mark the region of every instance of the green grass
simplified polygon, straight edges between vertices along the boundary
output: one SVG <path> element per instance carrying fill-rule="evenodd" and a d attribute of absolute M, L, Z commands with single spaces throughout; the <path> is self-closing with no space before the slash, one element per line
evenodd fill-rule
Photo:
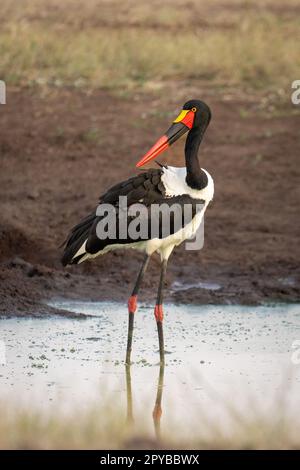
<path fill-rule="evenodd" d="M 259 12 L 255 9 L 245 10 L 236 7 L 247 4 L 231 0 L 232 8 L 227 9 L 214 0 L 211 4 L 212 11 L 205 9 L 203 15 L 199 3 L 193 2 L 194 10 L 186 2 L 177 0 L 175 4 L 168 4 L 159 9 L 149 8 L 149 3 L 139 2 L 134 8 L 129 1 L 132 15 L 113 2 L 93 2 L 82 3 L 78 15 L 78 0 L 69 0 L 59 7 L 56 1 L 24 1 L 24 9 L 17 8 L 16 2 L 4 0 L 3 15 L 5 21 L 0 33 L 0 77 L 10 84 L 52 84 L 58 86 L 68 85 L 90 87 L 127 88 L 142 86 L 148 83 L 175 79 L 182 80 L 192 79 L 254 87 L 289 87 L 292 80 L 299 78 L 300 28 L 297 14 L 286 17 L 272 10 L 264 9 Z M 270 3 L 277 5 L 277 0 Z"/>

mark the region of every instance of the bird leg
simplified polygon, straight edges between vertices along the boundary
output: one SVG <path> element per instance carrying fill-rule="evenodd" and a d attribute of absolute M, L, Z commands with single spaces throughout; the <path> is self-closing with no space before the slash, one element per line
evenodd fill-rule
<path fill-rule="evenodd" d="M 132 424 L 134 420 L 133 415 L 133 408 L 132 395 L 131 376 L 130 365 L 126 364 L 125 368 L 126 372 L 126 380 L 127 400 L 127 424 L 130 425 Z"/>
<path fill-rule="evenodd" d="M 134 315 L 137 308 L 137 296 L 140 286 L 150 258 L 150 256 L 146 255 L 143 262 L 139 273 L 134 287 L 131 295 L 128 301 L 128 338 L 127 342 L 126 361 L 125 361 L 127 365 L 130 365 L 130 359 L 132 347 L 132 342 L 134 323 Z"/>
<path fill-rule="evenodd" d="M 154 426 L 157 439 L 161 438 L 160 437 L 160 421 L 162 413 L 162 409 L 161 406 L 163 389 L 164 373 L 164 364 L 160 365 L 159 373 L 159 377 L 157 387 L 157 392 L 155 404 L 154 409 L 152 414 L 153 418 Z"/>
<path fill-rule="evenodd" d="M 156 319 L 159 343 L 160 364 L 164 364 L 164 349 L 163 326 L 163 308 L 162 304 L 163 300 L 163 290 L 165 277 L 167 266 L 167 260 L 163 260 L 161 266 L 161 272 L 159 285 L 158 289 L 157 298 L 154 314 Z"/>

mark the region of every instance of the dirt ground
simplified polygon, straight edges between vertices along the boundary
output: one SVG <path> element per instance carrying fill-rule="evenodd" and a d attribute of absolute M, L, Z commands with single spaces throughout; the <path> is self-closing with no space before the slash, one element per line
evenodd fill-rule
<path fill-rule="evenodd" d="M 64 268 L 60 265 L 61 244 L 72 225 L 94 208 L 100 194 L 111 185 L 136 173 L 135 163 L 169 126 L 173 118 L 187 99 L 200 97 L 211 106 L 213 118 L 200 151 L 200 164 L 211 173 L 215 182 L 215 197 L 207 211 L 205 219 L 205 247 L 200 251 L 186 251 L 183 246 L 176 249 L 170 259 L 165 300 L 175 302 L 198 303 L 236 303 L 253 304 L 268 301 L 300 301 L 299 275 L 299 227 L 300 174 L 299 165 L 300 143 L 299 135 L 300 115 L 287 97 L 243 92 L 194 83 L 173 82 L 156 91 L 112 94 L 105 90 L 82 91 L 64 88 L 8 88 L 6 105 L 0 107 L 0 149 L 1 163 L 0 186 L 0 313 L 4 315 L 46 314 L 54 310 L 44 304 L 45 300 L 61 297 L 92 300 L 110 299 L 126 302 L 139 267 L 142 255 L 133 251 L 111 253 L 83 265 Z M 141 299 L 154 303 L 159 273 L 158 258 L 153 257 L 141 294 Z M 176 166 L 183 165 L 183 140 L 164 154 L 160 160 Z M 171 290 L 175 281 L 185 283 L 214 282 L 222 287 L 216 290 L 203 289 L 198 286 L 183 290 Z"/>

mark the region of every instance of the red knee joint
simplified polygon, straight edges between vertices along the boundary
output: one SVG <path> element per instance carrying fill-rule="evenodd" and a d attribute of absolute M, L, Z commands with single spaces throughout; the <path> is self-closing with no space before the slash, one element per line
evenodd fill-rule
<path fill-rule="evenodd" d="M 128 303 L 128 309 L 129 313 L 135 313 L 137 308 L 137 295 L 133 295 L 129 298 Z"/>
<path fill-rule="evenodd" d="M 157 305 L 155 305 L 155 307 L 154 314 L 157 322 L 163 322 L 163 308 L 161 304 Z"/>

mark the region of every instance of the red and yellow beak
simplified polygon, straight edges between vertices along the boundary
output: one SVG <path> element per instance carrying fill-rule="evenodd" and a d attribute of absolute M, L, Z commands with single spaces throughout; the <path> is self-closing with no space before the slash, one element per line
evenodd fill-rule
<path fill-rule="evenodd" d="M 193 127 L 195 115 L 195 112 L 191 110 L 182 110 L 177 118 L 173 122 L 171 126 L 165 134 L 161 137 L 158 140 L 152 147 L 141 159 L 136 165 L 136 167 L 140 167 L 146 164 L 155 158 L 165 150 L 187 132 Z"/>

